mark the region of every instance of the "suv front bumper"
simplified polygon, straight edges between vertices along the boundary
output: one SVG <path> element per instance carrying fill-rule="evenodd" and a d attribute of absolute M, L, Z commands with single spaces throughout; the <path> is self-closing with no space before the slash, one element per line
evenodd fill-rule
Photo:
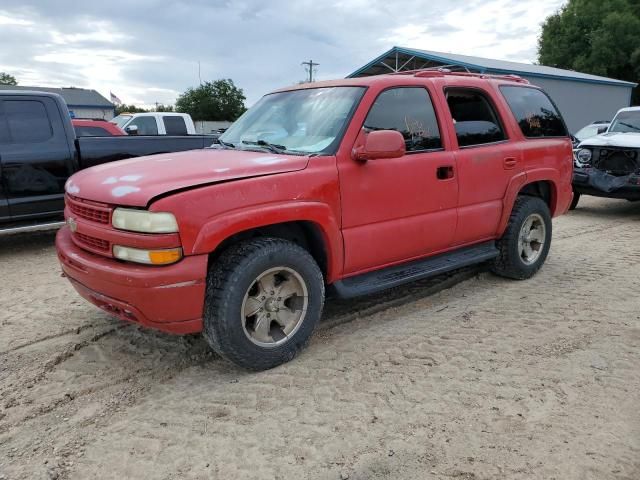
<path fill-rule="evenodd" d="M 100 308 L 124 320 L 171 333 L 184 334 L 201 332 L 207 271 L 207 255 L 187 256 L 177 263 L 172 265 L 159 267 L 132 264 L 90 253 L 76 246 L 72 240 L 70 229 L 66 226 L 61 228 L 56 237 L 56 250 L 64 273 L 81 296 Z"/>

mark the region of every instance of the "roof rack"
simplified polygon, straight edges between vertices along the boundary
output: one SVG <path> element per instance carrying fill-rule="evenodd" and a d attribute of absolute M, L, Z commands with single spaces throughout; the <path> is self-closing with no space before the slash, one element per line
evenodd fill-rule
<path fill-rule="evenodd" d="M 443 77 L 446 75 L 450 75 L 488 79 L 503 80 L 526 84 L 530 83 L 529 81 L 515 74 L 506 74 L 502 75 L 470 72 L 467 68 L 454 65 L 444 65 L 442 66 L 425 68 L 394 73 L 393 75 L 411 75 L 422 78 L 429 77 Z M 454 71 L 450 69 L 453 68 L 461 68 L 465 71 Z"/>

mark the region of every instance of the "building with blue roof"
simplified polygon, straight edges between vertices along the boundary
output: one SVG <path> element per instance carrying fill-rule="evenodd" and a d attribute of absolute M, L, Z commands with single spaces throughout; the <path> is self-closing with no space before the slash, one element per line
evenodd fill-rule
<path fill-rule="evenodd" d="M 439 67 L 472 72 L 503 75 L 510 74 L 517 75 L 542 88 L 550 95 L 561 111 L 570 131 L 574 133 L 584 126 L 594 121 L 611 120 L 619 109 L 630 105 L 632 90 L 638 84 L 625 81 L 546 66 L 424 50 L 400 47 L 396 46 L 371 61 L 348 76 L 350 78 L 399 72 L 427 68 Z"/>

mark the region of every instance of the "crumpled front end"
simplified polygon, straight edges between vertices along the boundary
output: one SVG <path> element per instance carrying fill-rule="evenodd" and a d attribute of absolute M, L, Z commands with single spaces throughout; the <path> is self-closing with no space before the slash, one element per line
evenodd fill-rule
<path fill-rule="evenodd" d="M 573 187 L 575 192 L 589 195 L 636 200 L 640 199 L 640 149 L 619 147 L 590 147 L 586 146 L 578 149 L 575 154 L 575 165 L 573 177 Z"/>

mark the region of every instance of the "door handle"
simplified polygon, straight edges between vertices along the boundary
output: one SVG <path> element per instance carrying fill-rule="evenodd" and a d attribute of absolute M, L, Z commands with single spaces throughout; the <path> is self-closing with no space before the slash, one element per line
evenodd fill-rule
<path fill-rule="evenodd" d="M 513 169 L 517 164 L 517 159 L 514 157 L 508 157 L 504 159 L 503 163 L 504 169 Z"/>
<path fill-rule="evenodd" d="M 437 175 L 438 180 L 445 180 L 450 179 L 454 177 L 454 167 L 452 166 L 441 166 L 437 168 L 436 176 Z"/>

